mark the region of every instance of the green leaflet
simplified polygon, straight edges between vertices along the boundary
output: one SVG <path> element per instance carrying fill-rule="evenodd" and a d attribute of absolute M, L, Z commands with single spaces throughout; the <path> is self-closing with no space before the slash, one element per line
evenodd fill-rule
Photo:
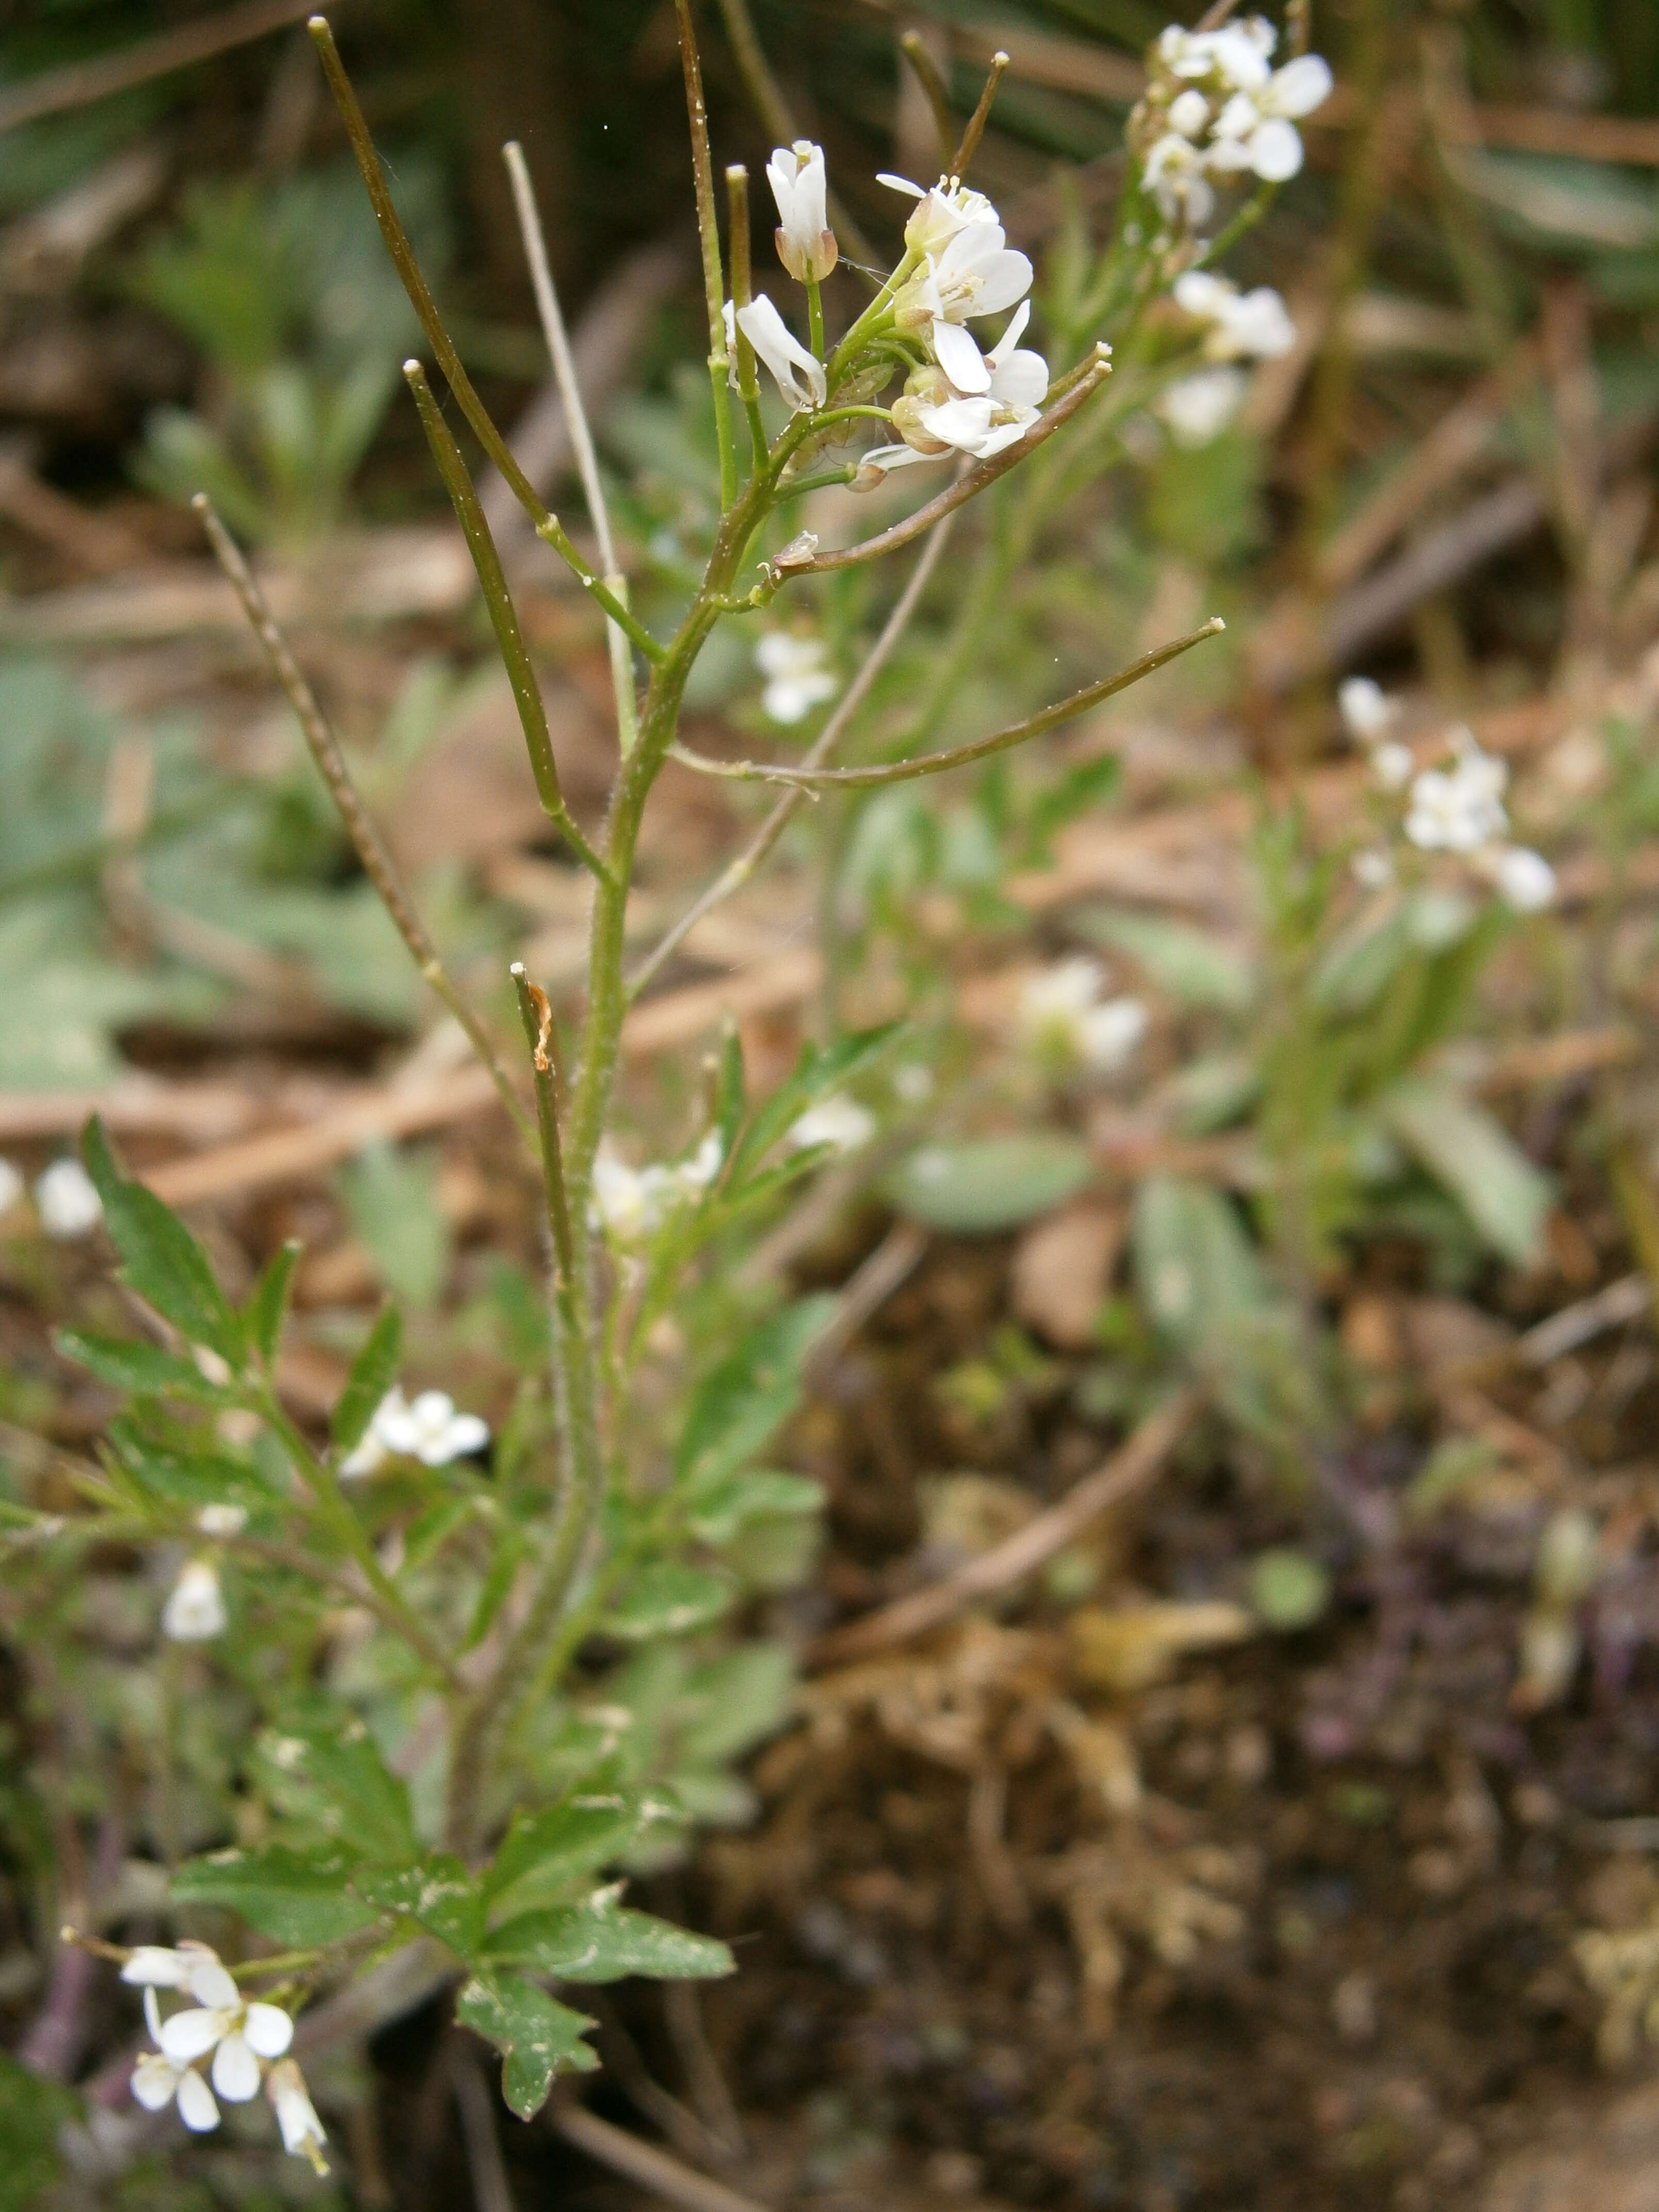
<path fill-rule="evenodd" d="M 802 1516 L 821 1511 L 824 1499 L 823 1486 L 812 1480 L 783 1472 L 757 1470 L 696 1485 L 691 1497 L 688 1518 L 693 1532 L 703 1541 L 717 1547 L 732 1543 L 745 1526 L 757 1521 Z"/>
<path fill-rule="evenodd" d="M 61 1354 L 88 1368 L 100 1381 L 137 1395 L 171 1398 L 191 1403 L 221 1407 L 235 1402 L 235 1393 L 207 1379 L 193 1363 L 148 1343 L 112 1339 L 88 1332 L 62 1328 L 53 1340 Z"/>
<path fill-rule="evenodd" d="M 351 1862 L 339 1852 L 302 1854 L 278 1845 L 255 1851 L 227 1849 L 187 1863 L 173 1875 L 170 1892 L 177 1903 L 215 1905 L 235 1911 L 246 1923 L 285 1946 L 307 1948 L 331 1943 L 374 1923 L 380 1915 L 350 1894 L 347 1887 Z"/>
<path fill-rule="evenodd" d="M 529 2120 L 544 2104 L 556 2075 L 562 2070 L 592 2070 L 599 2063 L 597 2055 L 581 2038 L 593 2021 L 553 2000 L 533 1984 L 511 1972 L 483 1972 L 473 1976 L 460 1990 L 456 2007 L 456 2019 L 492 2044 L 503 2054 L 502 2094 L 510 2109 L 521 2119 Z"/>
<path fill-rule="evenodd" d="M 205 1346 L 236 1369 L 242 1365 L 246 1350 L 240 1320 L 220 1289 L 204 1250 L 180 1220 L 145 1187 L 120 1175 L 96 1115 L 87 1125 L 82 1143 L 88 1170 L 102 1201 L 106 1224 L 122 1260 L 121 1277 L 192 1345 Z"/>
<path fill-rule="evenodd" d="M 610 1983 L 635 1974 L 659 1978 L 715 1978 L 735 1970 L 727 1946 L 647 1914 L 621 1906 L 619 1886 L 600 1891 L 580 1904 L 519 1915 L 491 1932 L 483 1943 L 486 1956 L 512 1962 L 564 1980 L 592 1984 Z"/>
<path fill-rule="evenodd" d="M 331 1419 L 331 1436 L 339 1453 L 349 1454 L 362 1438 L 375 1412 L 397 1380 L 402 1356 L 402 1322 L 396 1307 L 387 1306 L 380 1313 L 353 1362 L 345 1383 Z"/>
<path fill-rule="evenodd" d="M 765 1445 L 799 1403 L 801 1369 L 811 1345 L 826 1324 L 836 1301 L 828 1294 L 801 1299 L 751 1330 L 732 1353 L 705 1376 L 693 1395 L 677 1452 L 677 1474 L 702 1486 L 733 1472 Z"/>
<path fill-rule="evenodd" d="M 288 1240 L 264 1267 L 243 1310 L 243 1322 L 251 1344 L 269 1367 L 275 1361 L 295 1273 L 302 1249 L 298 1240 Z"/>
<path fill-rule="evenodd" d="M 480 1882 L 487 1897 L 498 1900 L 509 1895 L 519 1910 L 549 1899 L 624 1857 L 642 1836 L 654 1827 L 678 1828 L 684 1821 L 683 1809 L 673 1796 L 662 1790 L 628 1790 L 612 1793 L 577 1795 L 516 1818 Z"/>
<path fill-rule="evenodd" d="M 484 1896 L 459 1859 L 446 1854 L 433 1854 L 410 1866 L 361 1868 L 352 1879 L 357 1894 L 380 1911 L 396 1913 L 411 1919 L 463 1957 L 471 1960 L 477 1951 L 483 1922 Z"/>

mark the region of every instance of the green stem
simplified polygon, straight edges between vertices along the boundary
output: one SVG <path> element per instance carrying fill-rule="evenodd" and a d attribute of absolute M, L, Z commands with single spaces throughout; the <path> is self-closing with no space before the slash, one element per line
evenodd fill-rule
<path fill-rule="evenodd" d="M 822 362 L 824 356 L 824 325 L 821 286 L 817 280 L 812 278 L 807 284 L 810 349 L 815 357 Z"/>
<path fill-rule="evenodd" d="M 415 398 L 432 453 L 466 539 L 514 699 L 542 808 L 585 866 L 596 875 L 603 875 L 605 864 L 568 812 L 562 796 L 543 698 L 489 527 L 458 444 L 443 419 L 419 362 L 407 362 L 404 373 Z"/>
<path fill-rule="evenodd" d="M 709 338 L 708 362 L 719 448 L 722 513 L 730 510 L 737 496 L 737 460 L 730 406 L 729 360 L 724 315 L 725 296 L 712 160 L 702 72 L 690 0 L 675 0 L 692 149 L 695 186 Z"/>

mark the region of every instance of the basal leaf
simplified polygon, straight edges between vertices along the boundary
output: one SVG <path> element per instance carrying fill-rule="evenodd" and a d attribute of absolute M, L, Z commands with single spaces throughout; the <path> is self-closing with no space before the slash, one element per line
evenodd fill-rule
<path fill-rule="evenodd" d="M 908 1156 L 888 1180 L 889 1194 L 902 1211 L 928 1226 L 955 1235 L 990 1234 L 1011 1229 L 1054 1209 L 1088 1184 L 1095 1171 L 1089 1151 L 1079 1140 L 1058 1133 L 1036 1133 L 960 1142 L 928 1144 Z"/>
<path fill-rule="evenodd" d="M 645 1565 L 629 1579 L 603 1621 L 603 1632 L 624 1641 L 642 1642 L 657 1638 L 682 1635 L 712 1624 L 730 1610 L 735 1592 L 726 1577 L 680 1562 L 665 1560 Z"/>
<path fill-rule="evenodd" d="M 331 1435 L 339 1454 L 349 1454 L 362 1439 L 377 1408 L 397 1381 L 402 1354 L 402 1322 L 397 1309 L 389 1305 L 382 1310 L 354 1360 L 331 1419 Z"/>
<path fill-rule="evenodd" d="M 259 1742 L 260 1762 L 270 1794 L 291 1815 L 313 1826 L 356 1862 L 407 1863 L 420 1857 L 405 1784 L 389 1771 L 367 1726 L 350 1709 L 319 1698 L 292 1710 L 279 1726 L 264 1733 Z"/>
<path fill-rule="evenodd" d="M 661 1790 L 638 1790 L 572 1796 L 516 1818 L 480 1881 L 486 1895 L 495 1899 L 512 1893 L 514 1904 L 523 1910 L 538 1899 L 553 1898 L 573 1885 L 622 1860 L 644 1834 L 655 1828 L 676 1828 L 683 1824 L 683 1812 L 677 1800 Z"/>
<path fill-rule="evenodd" d="M 533 1984 L 511 1972 L 486 1972 L 475 1974 L 463 1987 L 457 2000 L 456 2016 L 460 2022 L 495 2045 L 503 2055 L 502 2094 L 510 2109 L 521 2119 L 529 2120 L 545 2102 L 556 2076 L 563 2070 L 592 2070 L 599 2063 L 597 2055 L 582 2039 L 592 2021 L 556 2002 Z"/>
<path fill-rule="evenodd" d="M 1488 1113 L 1464 1100 L 1449 1088 L 1425 1081 L 1398 1086 L 1382 1104 L 1384 1117 L 1396 1135 L 1459 1202 L 1490 1246 L 1516 1266 L 1528 1266 L 1538 1258 L 1554 1187 Z"/>
<path fill-rule="evenodd" d="M 204 1346 L 237 1369 L 246 1355 L 240 1321 L 216 1282 L 204 1249 L 175 1214 L 145 1187 L 122 1176 L 110 1152 L 100 1124 L 95 1115 L 88 1124 L 82 1141 L 88 1170 L 102 1201 L 106 1224 L 122 1260 L 121 1277 L 192 1345 Z"/>
<path fill-rule="evenodd" d="M 301 1854 L 276 1845 L 257 1850 L 225 1850 L 184 1863 L 173 1876 L 170 1893 L 178 1904 L 219 1905 L 234 1911 L 249 1925 L 285 1946 L 305 1947 L 330 1943 L 374 1923 L 380 1914 L 350 1893 L 347 1885 L 351 1863 L 340 1853 Z"/>
<path fill-rule="evenodd" d="M 600 1891 L 580 1904 L 518 1916 L 490 1933 L 483 1946 L 488 1955 L 568 1981 L 602 1984 L 637 1974 L 659 1979 L 716 1978 L 733 1971 L 734 1962 L 726 1944 L 618 1904 L 619 1887 Z"/>

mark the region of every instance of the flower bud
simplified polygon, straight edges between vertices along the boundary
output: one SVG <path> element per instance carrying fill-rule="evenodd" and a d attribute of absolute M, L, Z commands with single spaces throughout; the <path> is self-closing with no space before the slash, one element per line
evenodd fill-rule
<path fill-rule="evenodd" d="M 921 415 L 930 407 L 939 403 L 924 399 L 908 392 L 896 401 L 890 411 L 894 429 L 913 450 L 930 457 L 941 455 L 949 450 L 947 444 L 931 434 L 922 424 Z"/>

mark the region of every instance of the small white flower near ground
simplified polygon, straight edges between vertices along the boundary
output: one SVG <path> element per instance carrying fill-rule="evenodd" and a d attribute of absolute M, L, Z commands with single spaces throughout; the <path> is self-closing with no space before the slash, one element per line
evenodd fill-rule
<path fill-rule="evenodd" d="M 1473 854 L 1504 835 L 1509 823 L 1502 796 L 1509 778 L 1505 763 L 1480 750 L 1470 732 L 1462 729 L 1452 738 L 1459 757 L 1450 770 L 1431 769 L 1417 775 L 1411 786 L 1411 805 L 1404 829 L 1408 840 L 1422 850 Z"/>
<path fill-rule="evenodd" d="M 592 1182 L 592 1212 L 594 1222 L 620 1244 L 632 1244 L 650 1235 L 661 1223 L 680 1191 L 673 1172 L 658 1164 L 635 1170 L 606 1147 L 602 1147 L 594 1163 Z"/>
<path fill-rule="evenodd" d="M 244 1998 L 232 1976 L 208 1946 L 191 1944 L 170 1952 L 151 1946 L 136 1952 L 123 1968 L 123 1979 L 143 1984 L 146 2022 L 158 2049 L 141 2055 L 131 2081 L 134 2098 L 148 2110 L 159 2110 L 174 2098 L 186 2125 L 201 2133 L 217 2126 L 219 2115 L 215 2096 L 231 2103 L 249 2101 L 259 2092 L 265 2061 L 279 2060 L 289 2049 L 295 2031 L 291 2015 L 281 2007 Z M 163 2021 L 156 1997 L 156 1988 L 182 1988 L 195 2002 Z M 210 2087 L 196 2069 L 211 2052 Z"/>
<path fill-rule="evenodd" d="M 839 681 L 826 665 L 826 649 L 820 640 L 778 630 L 762 635 L 754 647 L 756 664 L 767 680 L 762 696 L 763 708 L 770 720 L 785 726 L 800 722 L 816 707 L 833 697 L 840 688 Z"/>
<path fill-rule="evenodd" d="M 76 1239 L 88 1233 L 102 1218 L 102 1204 L 88 1173 L 79 1161 L 67 1156 L 53 1163 L 42 1174 L 34 1186 L 34 1202 L 40 1225 L 51 1238 L 65 1241 Z"/>
<path fill-rule="evenodd" d="M 1558 887 L 1555 872 L 1542 854 L 1527 848 L 1510 847 L 1498 849 L 1492 857 L 1491 872 L 1501 896 L 1515 911 L 1525 914 L 1544 910 L 1554 902 Z"/>
<path fill-rule="evenodd" d="M 1144 1036 L 1148 1024 L 1146 1009 L 1139 1000 L 1125 995 L 1103 1000 L 1103 974 L 1099 963 L 1085 956 L 1074 956 L 1027 978 L 1021 989 L 1018 1024 L 1026 1042 L 1037 1051 L 1104 1074 L 1122 1066 Z"/>
<path fill-rule="evenodd" d="M 803 1114 L 787 1131 L 787 1141 L 794 1149 L 801 1150 L 826 1144 L 838 1153 L 848 1153 L 863 1146 L 875 1134 L 875 1116 L 855 1101 L 838 1095 L 825 1098 Z"/>
<path fill-rule="evenodd" d="M 394 1386 L 380 1401 L 360 1441 L 338 1467 L 337 1473 L 344 1480 L 360 1480 L 376 1473 L 390 1455 L 383 1431 L 384 1422 L 401 1417 L 408 1409 L 401 1388 Z"/>
<path fill-rule="evenodd" d="M 1393 856 L 1385 849 L 1366 849 L 1355 855 L 1351 865 L 1353 877 L 1366 890 L 1381 890 L 1395 883 L 1396 872 Z"/>
<path fill-rule="evenodd" d="M 378 1411 L 374 1421 L 388 1452 L 417 1459 L 429 1467 L 441 1466 L 486 1447 L 491 1435 L 487 1422 L 474 1413 L 459 1412 L 450 1395 L 436 1389 L 422 1392 L 409 1405 L 390 1412 Z"/>
<path fill-rule="evenodd" d="M 173 1642 L 198 1642 L 213 1640 L 222 1634 L 228 1625 L 228 1617 L 217 1573 L 210 1561 L 193 1559 L 184 1566 L 164 1606 L 161 1624 L 163 1635 Z"/>
<path fill-rule="evenodd" d="M 232 1538 L 240 1534 L 246 1525 L 248 1516 L 246 1508 L 230 1503 L 211 1503 L 202 1507 L 196 1515 L 196 1526 L 206 1535 L 224 1539 Z"/>
<path fill-rule="evenodd" d="M 1242 358 L 1273 359 L 1291 352 L 1296 343 L 1296 329 L 1281 295 L 1271 287 L 1261 286 L 1246 294 L 1230 280 L 1200 270 L 1189 270 L 1177 279 L 1172 291 L 1176 305 L 1187 314 L 1210 325 L 1205 349 L 1211 359 L 1221 361 Z"/>

